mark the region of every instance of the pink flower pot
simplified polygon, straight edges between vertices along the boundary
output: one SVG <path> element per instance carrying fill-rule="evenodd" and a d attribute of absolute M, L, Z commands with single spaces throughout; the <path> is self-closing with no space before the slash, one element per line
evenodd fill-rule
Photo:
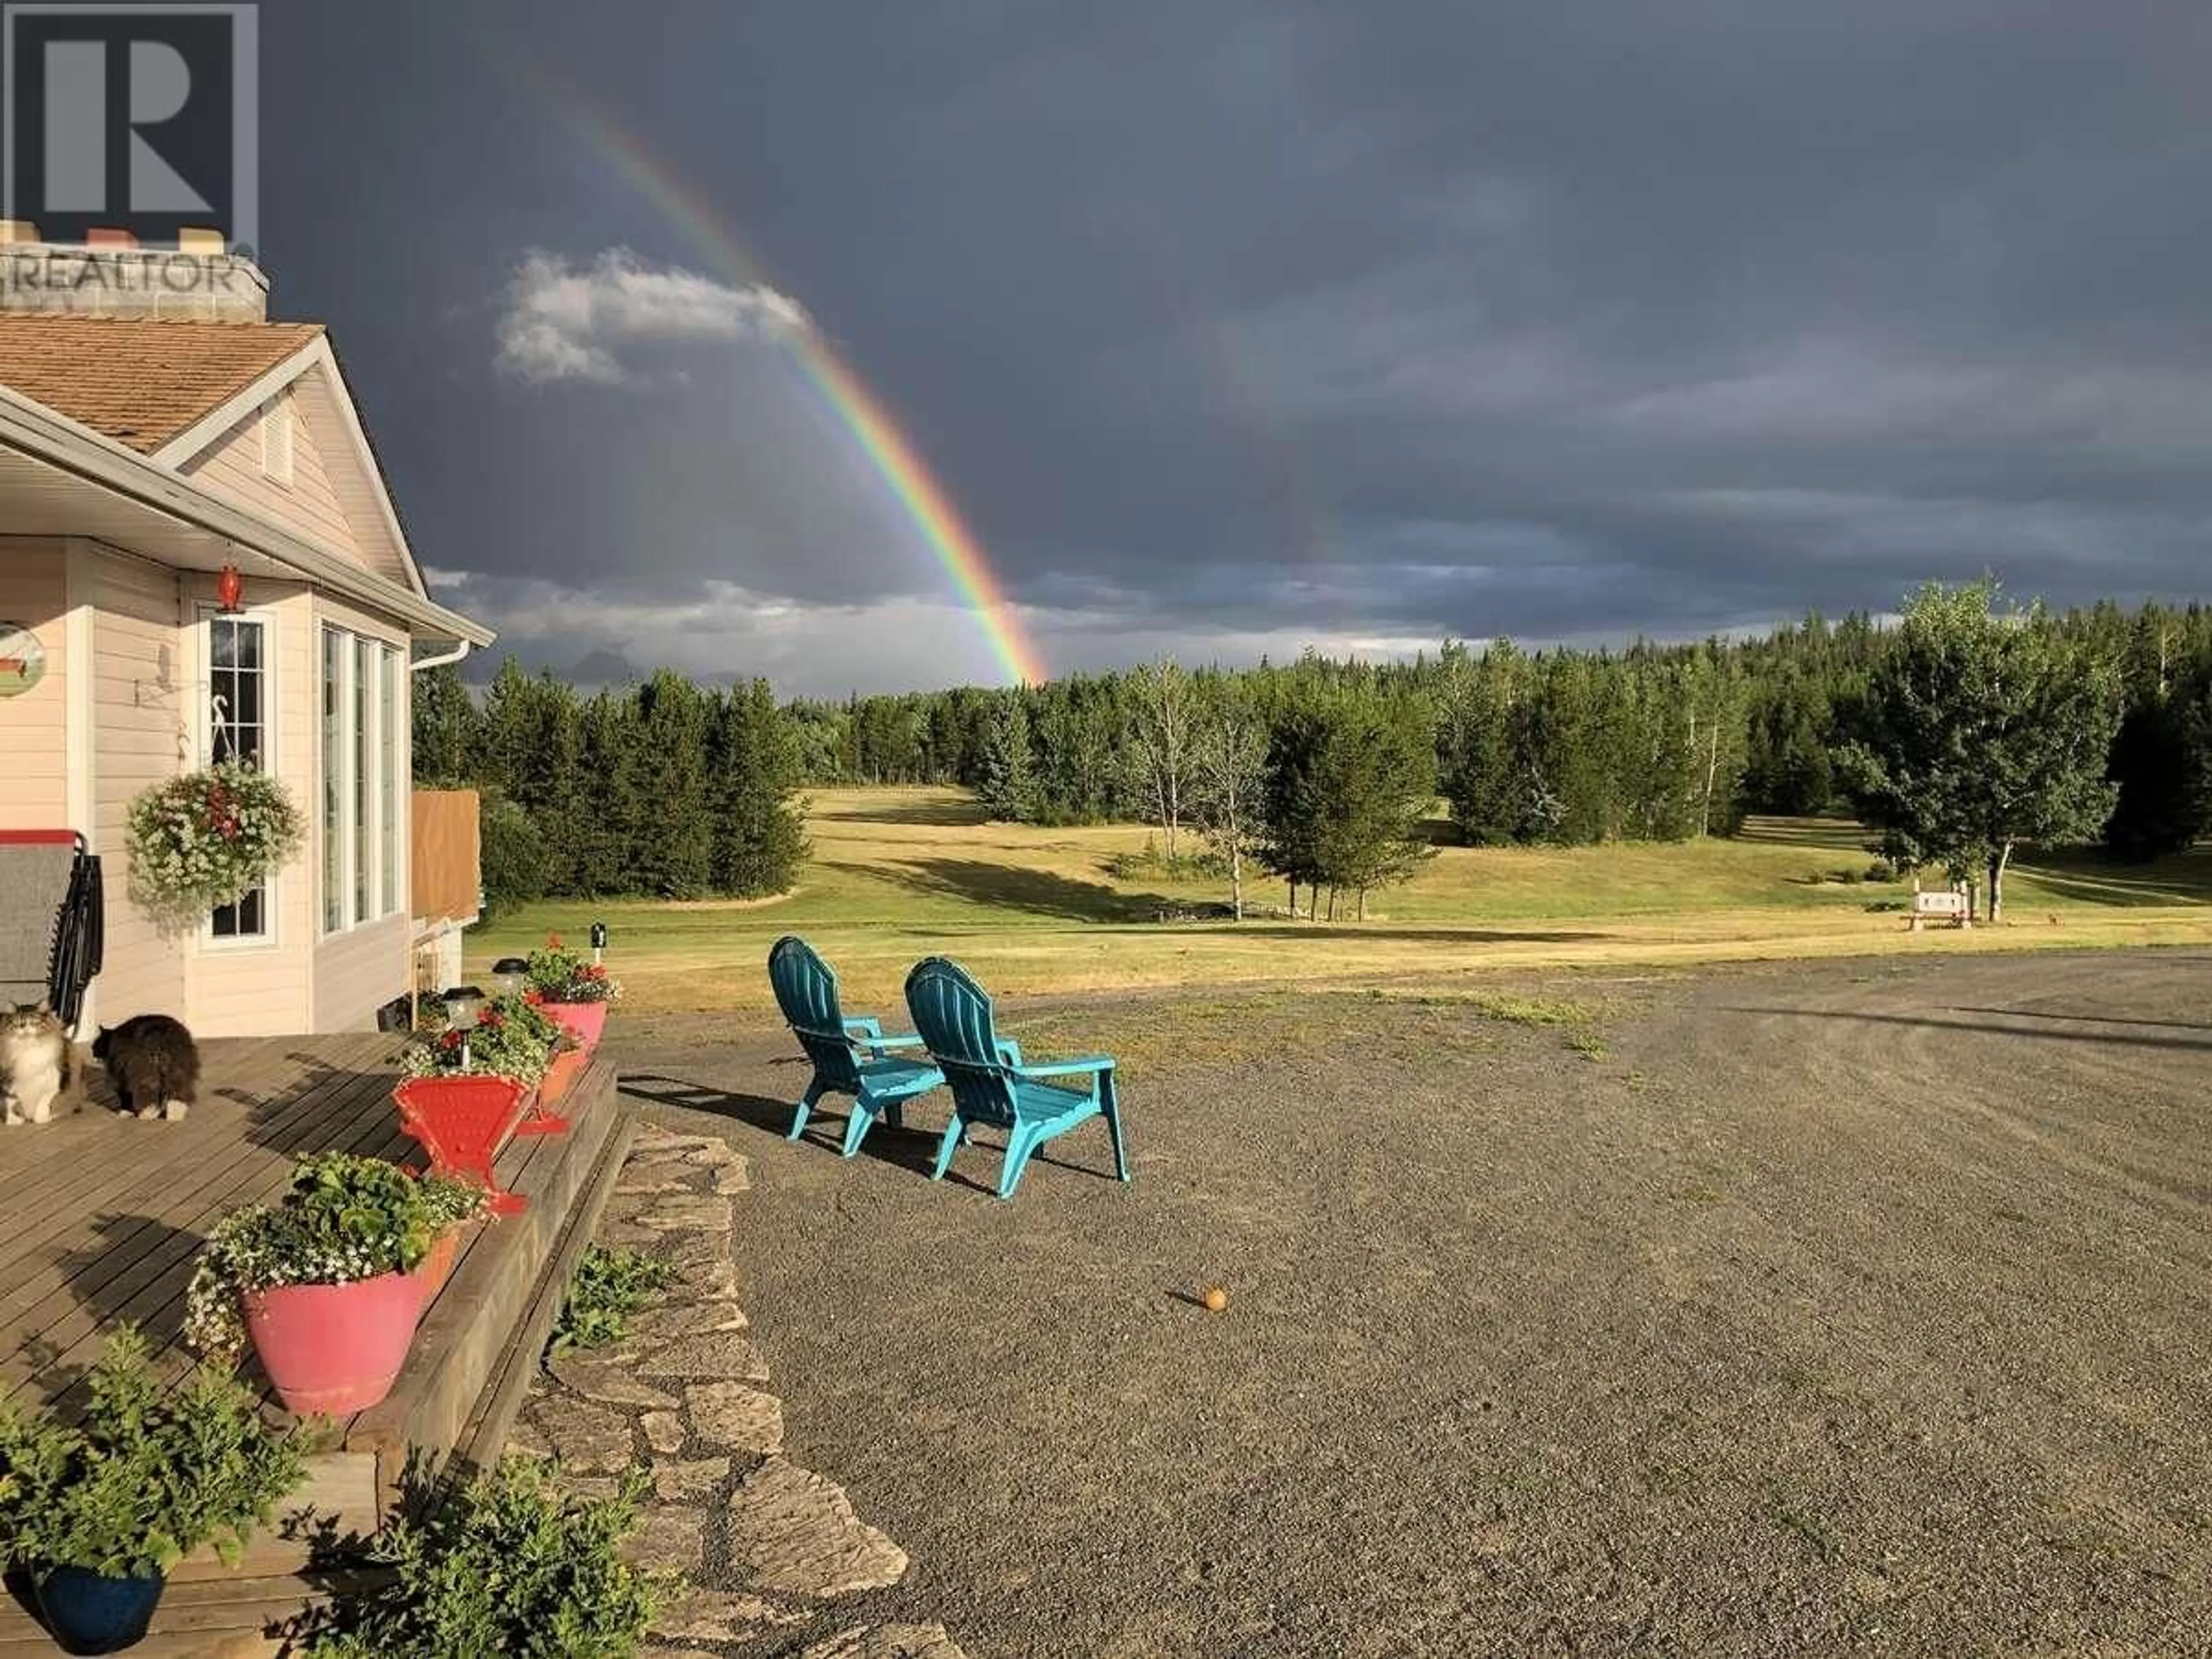
<path fill-rule="evenodd" d="M 427 1310 L 448 1281 L 456 1261 L 467 1224 L 456 1224 L 440 1233 L 424 1258 L 410 1276 L 417 1285 L 421 1308 Z"/>
<path fill-rule="evenodd" d="M 416 1274 L 393 1272 L 343 1285 L 299 1285 L 242 1293 L 245 1321 L 258 1358 L 287 1408 L 296 1415 L 339 1415 L 368 1408 L 386 1398 L 404 1363 L 423 1302 Z"/>
<path fill-rule="evenodd" d="M 561 1003 L 549 1001 L 541 1005 L 541 1012 L 568 1030 L 587 1054 L 595 1049 L 603 1036 L 610 1004 L 606 1002 Z"/>

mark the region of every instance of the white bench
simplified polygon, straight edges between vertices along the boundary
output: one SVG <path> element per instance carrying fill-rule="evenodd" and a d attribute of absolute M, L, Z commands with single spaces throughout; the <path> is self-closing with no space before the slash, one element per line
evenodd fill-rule
<path fill-rule="evenodd" d="M 1963 928 L 1972 926 L 1968 896 L 1964 891 L 1943 890 L 1916 890 L 1911 896 L 1911 910 L 1907 922 L 1909 931 L 1918 932 L 1931 921 Z"/>

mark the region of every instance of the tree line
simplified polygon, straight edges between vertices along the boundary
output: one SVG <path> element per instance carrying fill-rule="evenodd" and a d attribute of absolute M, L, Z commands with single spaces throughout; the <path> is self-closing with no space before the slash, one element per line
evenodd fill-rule
<path fill-rule="evenodd" d="M 773 891 L 804 856 L 794 791 L 805 784 L 941 783 L 970 787 L 996 818 L 1043 825 L 1135 820 L 1155 825 L 1170 868 L 1218 867 L 1235 908 L 1262 872 L 1322 912 L 1408 876 L 1430 853 L 1439 798 L 1453 837 L 1475 844 L 1580 844 L 1729 834 L 1749 814 L 1856 813 L 1899 860 L 1987 880 L 1994 899 L 2020 843 L 2102 840 L 2117 857 L 2146 859 L 2186 846 L 2205 829 L 2212 782 L 2212 612 L 2198 606 L 2014 607 L 1985 583 L 1923 591 L 1896 619 L 1810 617 L 1759 637 L 1587 650 L 1446 644 L 1407 663 L 1370 664 L 1319 657 L 1234 671 L 1157 663 L 1012 690 L 972 689 L 775 704 L 763 684 L 713 692 L 671 674 L 590 698 L 506 666 L 478 708 L 451 681 L 428 687 L 418 710 L 418 765 L 488 784 L 539 832 L 550 891 Z"/>
<path fill-rule="evenodd" d="M 529 675 L 510 657 L 478 701 L 450 667 L 416 677 L 414 720 L 416 781 L 424 787 L 474 787 L 482 790 L 481 854 L 486 900 L 498 908 L 544 896 L 759 896 L 787 889 L 807 854 L 799 796 L 804 770 L 797 724 L 778 703 L 765 679 L 712 690 L 666 670 L 638 684 L 585 695 L 550 675 Z"/>

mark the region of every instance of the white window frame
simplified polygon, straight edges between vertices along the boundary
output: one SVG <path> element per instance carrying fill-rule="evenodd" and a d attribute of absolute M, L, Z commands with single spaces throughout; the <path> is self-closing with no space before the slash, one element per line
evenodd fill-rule
<path fill-rule="evenodd" d="M 200 602 L 193 609 L 193 636 L 198 656 L 197 684 L 203 689 L 196 700 L 194 750 L 202 767 L 213 763 L 211 707 L 214 681 L 211 620 L 225 615 L 260 625 L 262 643 L 261 685 L 262 770 L 266 776 L 281 777 L 278 658 L 279 613 L 271 606 L 251 607 L 228 614 L 213 602 Z M 263 882 L 262 931 L 252 934 L 217 935 L 214 931 L 212 908 L 202 920 L 198 939 L 203 950 L 228 953 L 280 949 L 281 874 L 272 870 Z"/>
<path fill-rule="evenodd" d="M 326 940 L 403 915 L 407 908 L 407 832 L 404 796 L 408 782 L 408 747 L 404 729 L 397 744 L 386 742 L 386 709 L 395 708 L 404 727 L 406 683 L 395 678 L 408 672 L 408 653 L 386 639 L 324 618 L 319 622 L 315 645 L 318 764 L 314 812 L 318 835 L 329 833 L 323 822 L 330 757 L 324 725 L 324 673 L 330 639 L 338 641 L 337 857 L 334 869 L 326 863 L 328 848 L 318 848 L 317 937 Z M 382 833 L 383 773 L 394 769 L 392 834 L 388 848 Z M 362 837 L 359 760 L 365 750 L 373 768 L 366 796 L 368 836 Z M 360 646 L 368 647 L 373 681 L 366 697 L 360 696 Z M 339 893 L 338 925 L 330 925 L 329 883 L 334 877 Z M 392 906 L 385 908 L 386 861 L 391 865 Z M 384 693 L 386 679 L 395 679 L 398 694 L 396 702 Z M 368 728 L 366 744 L 357 716 L 365 714 Z"/>

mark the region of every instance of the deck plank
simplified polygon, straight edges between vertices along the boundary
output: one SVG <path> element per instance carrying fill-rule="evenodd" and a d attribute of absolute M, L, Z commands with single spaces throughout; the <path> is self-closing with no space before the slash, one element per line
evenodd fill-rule
<path fill-rule="evenodd" d="M 118 1120 L 95 1105 L 53 1125 L 0 1131 L 0 1393 L 70 1407 L 81 1395 L 80 1378 L 118 1318 L 140 1322 L 166 1372 L 180 1376 L 190 1362 L 180 1340 L 183 1303 L 193 1258 L 208 1227 L 234 1204 L 269 1200 L 283 1189 L 296 1153 L 331 1148 L 418 1163 L 421 1151 L 401 1131 L 388 1095 L 396 1077 L 396 1039 L 366 1034 L 204 1044 L 201 1103 L 181 1125 Z M 532 1369 L 576 1239 L 578 1213 L 604 1201 L 627 1129 L 612 1066 L 603 1059 L 586 1067 L 559 1109 L 573 1123 L 569 1134 L 513 1140 L 496 1160 L 500 1181 L 531 1200 L 530 1211 L 477 1229 L 441 1296 L 427 1310 L 400 1381 L 385 1404 L 345 1421 L 311 1425 L 313 1478 L 292 1505 L 332 1517 L 357 1536 L 390 1510 L 408 1450 L 468 1454 L 501 1437 L 515 1383 Z M 306 1536 L 281 1528 L 256 1539 L 240 1570 L 225 1570 L 204 1551 L 179 1569 L 143 1652 L 174 1656 L 212 1651 L 208 1633 L 247 1632 L 322 1597 L 328 1580 Z M 0 1654 L 58 1652 L 16 1601 L 0 1596 Z M 276 1421 L 288 1422 L 250 1358 L 240 1374 Z"/>

